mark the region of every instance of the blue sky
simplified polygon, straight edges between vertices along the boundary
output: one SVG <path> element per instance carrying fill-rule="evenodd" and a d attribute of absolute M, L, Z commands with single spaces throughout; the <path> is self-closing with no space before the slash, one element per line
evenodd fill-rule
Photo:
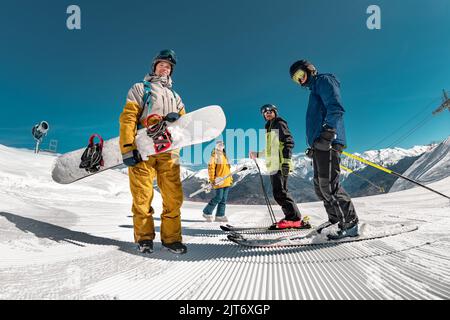
<path fill-rule="evenodd" d="M 140 80 L 148 70 L 153 57 L 159 49 L 172 48 L 177 52 L 178 63 L 174 76 L 175 90 L 182 96 L 188 111 L 211 104 L 221 104 L 227 116 L 227 128 L 259 128 L 265 125 L 259 113 L 260 106 L 266 103 L 276 104 L 289 124 L 296 140 L 295 153 L 305 150 L 305 115 L 309 92 L 298 87 L 289 79 L 288 70 L 291 63 L 303 57 L 311 60 L 322 73 L 334 73 L 341 81 L 349 152 L 359 152 L 372 148 L 387 147 L 406 134 L 423 120 L 439 105 L 442 89 L 450 90 L 450 0 L 330 1 L 274 0 L 180 1 L 11 1 L 2 1 L 0 15 L 2 49 L 0 53 L 0 89 L 2 116 L 0 120 L 0 144 L 32 148 L 31 127 L 42 119 L 51 123 L 48 139 L 58 139 L 60 153 L 83 147 L 91 133 L 100 133 L 107 139 L 118 135 L 118 121 L 129 87 Z M 450 134 L 450 112 L 445 112 L 431 119 L 395 146 L 406 147 L 442 140 Z M 80 5 L 82 15 L 82 30 L 71 31 L 66 28 L 66 8 L 72 4 Z M 381 7 L 381 30 L 368 30 L 366 9 L 371 3 Z"/>

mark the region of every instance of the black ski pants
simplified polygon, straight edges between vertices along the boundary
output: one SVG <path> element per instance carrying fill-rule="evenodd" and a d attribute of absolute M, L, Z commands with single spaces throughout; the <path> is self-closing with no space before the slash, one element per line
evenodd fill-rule
<path fill-rule="evenodd" d="M 282 208 L 286 220 L 297 221 L 301 219 L 301 215 L 299 210 L 295 202 L 289 194 L 287 184 L 288 180 L 288 176 L 283 176 L 279 170 L 276 174 L 270 175 L 270 180 L 272 185 L 273 195 L 275 200 Z"/>
<path fill-rule="evenodd" d="M 340 185 L 339 181 L 340 169 L 340 153 L 334 150 L 326 151 L 322 151 L 314 149 L 313 157 L 314 177 L 314 184 L 315 192 L 319 199 L 323 201 L 330 222 L 335 223 L 339 223 L 339 228 L 344 229 L 348 228 L 358 223 L 358 218 L 353 204 L 350 197 Z"/>

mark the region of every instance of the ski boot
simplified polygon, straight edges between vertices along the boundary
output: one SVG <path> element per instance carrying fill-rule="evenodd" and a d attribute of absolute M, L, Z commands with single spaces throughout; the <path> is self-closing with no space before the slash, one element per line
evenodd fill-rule
<path fill-rule="evenodd" d="M 138 243 L 138 248 L 139 252 L 148 254 L 153 253 L 153 241 L 151 240 L 143 240 Z"/>
<path fill-rule="evenodd" d="M 333 222 L 328 220 L 328 221 L 325 222 L 316 227 L 315 229 L 318 234 L 320 234 L 323 230 L 328 228 L 334 225 L 339 222 Z"/>
<path fill-rule="evenodd" d="M 169 251 L 175 254 L 185 254 L 187 251 L 187 247 L 183 244 L 180 242 L 176 242 L 168 244 L 162 242 L 163 247 L 167 248 Z"/>
<path fill-rule="evenodd" d="M 290 220 L 287 220 L 283 219 L 269 227 L 269 230 L 273 230 L 292 229 L 309 229 L 311 228 L 311 224 L 309 222 L 309 218 L 310 217 L 306 216 L 301 220 L 294 221 Z"/>
<path fill-rule="evenodd" d="M 359 236 L 359 231 L 358 224 L 355 224 L 355 225 L 346 229 L 339 229 L 335 232 L 333 232 L 329 234 L 327 234 L 327 238 L 330 240 L 337 240 L 348 237 L 355 237 Z"/>

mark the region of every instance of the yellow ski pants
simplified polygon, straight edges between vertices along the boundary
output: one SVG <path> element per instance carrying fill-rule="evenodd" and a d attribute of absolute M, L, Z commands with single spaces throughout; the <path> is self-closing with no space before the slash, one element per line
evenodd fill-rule
<path fill-rule="evenodd" d="M 180 174 L 179 155 L 176 153 L 164 153 L 150 156 L 148 160 L 141 162 L 133 167 L 129 167 L 129 174 L 130 188 L 133 198 L 133 203 L 132 207 L 134 228 L 134 236 L 135 242 L 146 240 L 153 240 L 155 237 L 155 230 L 153 216 L 154 210 L 151 204 L 154 196 L 153 183 L 155 176 L 162 196 L 163 206 L 161 217 L 161 224 L 160 233 L 162 242 L 169 243 L 182 242 L 180 209 L 183 202 L 183 195 Z"/>

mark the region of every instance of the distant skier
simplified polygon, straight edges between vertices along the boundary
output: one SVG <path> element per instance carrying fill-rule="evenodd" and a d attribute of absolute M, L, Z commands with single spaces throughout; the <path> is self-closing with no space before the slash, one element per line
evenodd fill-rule
<path fill-rule="evenodd" d="M 176 63 L 175 53 L 171 50 L 163 50 L 154 58 L 151 71 L 145 77 L 143 82 L 137 83 L 129 90 L 125 106 L 120 117 L 120 145 L 124 164 L 129 167 L 129 175 L 130 187 L 133 198 L 132 206 L 134 229 L 134 238 L 138 245 L 138 249 L 143 253 L 153 253 L 153 241 L 155 237 L 155 232 L 153 216 L 154 210 L 151 204 L 153 197 L 153 182 L 156 177 L 163 201 L 163 210 L 161 216 L 161 227 L 160 232 L 162 245 L 174 253 L 181 254 L 186 253 L 187 247 L 182 243 L 180 211 L 183 200 L 183 195 L 180 174 L 179 155 L 178 151 L 173 151 L 150 156 L 147 161 L 143 161 L 137 149 L 135 139 L 137 130 L 143 126 L 148 115 L 153 114 L 169 117 L 171 122 L 186 113 L 181 97 L 172 88 L 172 81 L 171 77 Z"/>
<path fill-rule="evenodd" d="M 229 222 L 225 214 L 226 203 L 230 186 L 233 184 L 233 179 L 231 175 L 222 181 L 218 186 L 214 186 L 215 192 L 215 197 L 211 199 L 203 211 L 203 216 L 208 222 L 212 222 L 212 215 L 213 211 L 217 205 L 215 220 L 217 222 Z M 210 183 L 214 183 L 217 178 L 221 178 L 230 175 L 230 165 L 226 156 L 225 147 L 223 141 L 217 141 L 215 148 L 212 152 L 208 167 L 209 179 Z"/>
<path fill-rule="evenodd" d="M 250 158 L 255 159 L 259 157 L 265 157 L 267 169 L 270 175 L 270 179 L 272 186 L 273 195 L 276 201 L 282 208 L 285 218 L 276 223 L 272 228 L 278 229 L 301 228 L 308 227 L 307 223 L 302 220 L 301 214 L 295 202 L 288 192 L 287 186 L 289 173 L 292 171 L 292 150 L 294 147 L 294 140 L 288 126 L 287 122 L 279 117 L 277 107 L 271 104 L 267 104 L 261 107 L 261 113 L 266 121 L 265 130 L 266 128 L 266 150 L 259 152 L 250 151 Z"/>
<path fill-rule="evenodd" d="M 340 155 L 346 144 L 344 121 L 344 110 L 341 99 L 340 88 L 340 82 L 331 74 L 318 74 L 313 64 L 305 60 L 301 60 L 294 63 L 290 68 L 290 75 L 292 80 L 303 87 L 309 88 L 311 92 L 306 116 L 306 132 L 308 146 L 307 155 L 313 159 L 314 175 L 314 185 L 317 196 L 323 201 L 328 217 L 328 221 L 318 227 L 319 232 L 322 228 L 338 223 L 339 229 L 335 232 L 328 235 L 329 239 L 337 239 L 347 237 L 354 237 L 358 235 L 358 217 L 350 197 L 341 186 L 339 182 L 340 168 Z"/>

